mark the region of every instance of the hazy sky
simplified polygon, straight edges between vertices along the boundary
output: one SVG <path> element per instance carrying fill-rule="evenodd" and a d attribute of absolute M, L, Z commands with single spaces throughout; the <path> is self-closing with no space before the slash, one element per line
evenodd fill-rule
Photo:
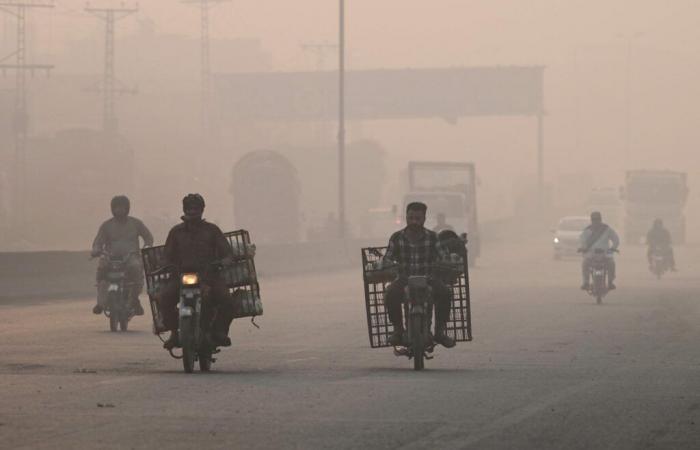
<path fill-rule="evenodd" d="M 347 11 L 349 63 L 352 68 L 484 64 L 549 64 L 566 56 L 574 46 L 600 44 L 625 46 L 629 35 L 637 45 L 693 54 L 697 44 L 696 24 L 700 3 L 692 0 L 656 1 L 600 0 L 347 0 Z M 307 42 L 336 41 L 338 2 L 333 0 L 234 0 L 220 4 L 213 10 L 211 32 L 214 37 L 257 37 L 273 56 L 274 67 L 280 69 L 306 68 L 315 60 L 301 50 L 300 45 Z M 34 30 L 42 47 L 51 47 L 54 52 L 68 39 L 80 39 L 102 30 L 99 22 L 83 14 L 84 1 L 75 0 L 57 0 L 55 11 L 36 14 Z M 199 23 L 197 10 L 194 6 L 167 0 L 147 0 L 140 2 L 140 14 L 120 24 L 120 33 L 134 32 L 140 21 L 151 19 L 159 32 L 198 35 Z M 13 24 L 6 19 L 3 24 L 13 32 Z M 94 6 L 110 4 L 92 1 Z"/>
<path fill-rule="evenodd" d="M 588 173 L 598 186 L 618 186 L 629 168 L 663 168 L 689 171 L 691 182 L 690 211 L 700 211 L 700 166 L 695 159 L 700 138 L 700 86 L 696 80 L 700 69 L 700 32 L 696 26 L 700 11 L 699 0 L 346 0 L 348 69 L 504 65 L 545 65 L 545 179 L 556 190 L 576 179 L 575 174 Z M 387 150 L 395 181 L 406 160 L 425 158 L 427 148 L 433 158 L 475 161 L 483 181 L 481 191 L 486 197 L 481 210 L 508 205 L 492 214 L 508 214 L 514 191 L 535 178 L 536 129 L 532 118 L 462 119 L 456 127 L 441 120 L 381 121 L 349 124 L 349 141 L 366 138 L 378 140 Z M 303 43 L 336 43 L 338 27 L 338 0 L 234 0 L 217 5 L 211 12 L 211 37 L 259 39 L 265 67 L 275 70 L 315 70 L 316 56 L 302 49 Z M 141 53 L 125 57 L 126 46 L 117 42 L 118 77 L 143 88 L 144 95 L 150 94 L 147 76 L 157 85 L 168 72 L 187 74 L 191 77 L 180 89 L 196 90 L 198 69 L 197 43 L 174 39 L 167 35 L 199 37 L 199 13 L 196 7 L 174 0 L 141 0 L 139 13 L 118 23 L 118 38 L 131 37 L 128 51 Z M 35 11 L 29 24 L 31 62 L 57 62 L 56 73 L 75 73 L 66 54 L 83 56 L 83 70 L 101 72 L 104 23 L 84 13 L 84 0 L 57 0 L 53 11 Z M 7 15 L 0 16 L 0 54 L 8 54 L 14 47 L 15 20 Z M 215 72 L 230 70 L 233 54 L 225 45 L 212 47 L 212 67 Z M 131 99 L 119 98 L 122 123 L 139 122 L 138 110 Z M 33 112 L 37 131 L 53 124 L 45 111 L 37 107 Z M 162 38 L 147 48 L 138 46 L 145 30 L 155 30 Z M 241 151 L 273 145 L 252 134 Z M 154 146 L 139 141 L 133 129 L 128 137 L 148 151 Z M 336 68 L 336 52 L 329 53 L 325 68 Z M 329 124 L 327 138 L 331 148 L 336 125 Z M 0 85 L 12 90 L 13 80 L 9 76 Z M 100 111 L 97 98 L 88 110 Z M 34 81 L 35 98 L 42 92 Z M 94 7 L 111 3 L 92 1 Z M 167 52 L 158 46 L 170 42 Z M 174 94 L 176 105 L 183 94 Z"/>

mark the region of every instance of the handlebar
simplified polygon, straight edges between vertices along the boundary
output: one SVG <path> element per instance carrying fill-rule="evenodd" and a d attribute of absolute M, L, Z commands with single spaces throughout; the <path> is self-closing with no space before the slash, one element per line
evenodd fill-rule
<path fill-rule="evenodd" d="M 146 275 L 153 276 L 160 275 L 171 271 L 178 267 L 174 264 L 169 264 L 153 271 Z M 220 270 L 230 265 L 229 261 L 221 260 L 217 260 L 208 264 L 208 266 L 216 269 Z"/>
<path fill-rule="evenodd" d="M 620 251 L 616 248 L 612 248 L 605 251 L 605 253 L 611 254 L 612 253 L 618 253 L 619 255 Z M 577 248 L 577 253 L 583 253 L 585 252 L 584 249 L 580 248 L 578 250 Z"/>
<path fill-rule="evenodd" d="M 112 253 L 108 251 L 104 250 L 102 250 L 98 252 L 91 252 L 90 259 L 91 260 L 104 257 L 106 258 L 110 258 L 112 257 Z M 123 257 L 123 260 L 126 260 L 132 256 L 141 254 L 140 253 L 140 251 L 132 251 L 128 253 Z"/>

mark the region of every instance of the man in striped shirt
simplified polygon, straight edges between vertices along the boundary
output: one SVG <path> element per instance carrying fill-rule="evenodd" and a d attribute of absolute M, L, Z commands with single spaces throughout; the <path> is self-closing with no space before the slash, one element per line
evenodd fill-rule
<path fill-rule="evenodd" d="M 392 345 L 400 345 L 403 333 L 402 306 L 404 299 L 404 293 L 407 282 L 409 276 L 431 276 L 434 264 L 440 261 L 447 261 L 449 257 L 447 250 L 440 244 L 437 234 L 425 228 L 424 224 L 426 219 L 427 207 L 424 203 L 416 202 L 408 204 L 406 211 L 406 227 L 392 235 L 384 259 L 398 263 L 399 276 L 387 289 L 385 300 L 385 305 L 388 311 L 389 318 L 394 327 L 394 332 L 389 340 Z M 430 278 L 429 284 L 432 288 L 435 305 L 435 341 L 448 348 L 454 347 L 455 340 L 446 334 L 446 323 L 449 318 L 451 298 L 450 290 L 436 278 Z"/>

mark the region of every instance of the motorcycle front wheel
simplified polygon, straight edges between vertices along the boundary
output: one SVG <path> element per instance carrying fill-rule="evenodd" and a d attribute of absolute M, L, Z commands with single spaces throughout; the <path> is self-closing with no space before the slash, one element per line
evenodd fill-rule
<path fill-rule="evenodd" d="M 413 350 L 414 370 L 420 370 L 424 369 L 424 360 L 425 338 L 423 327 L 423 315 L 413 315 L 411 318 L 411 345 Z"/>
<path fill-rule="evenodd" d="M 182 359 L 184 371 L 187 373 L 193 373 L 196 355 L 193 317 L 181 317 L 180 320 L 179 336 L 182 349 Z"/>

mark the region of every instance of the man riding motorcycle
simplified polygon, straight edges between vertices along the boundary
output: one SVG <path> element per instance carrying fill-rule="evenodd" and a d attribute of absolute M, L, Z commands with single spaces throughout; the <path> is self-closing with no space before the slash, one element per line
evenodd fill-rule
<path fill-rule="evenodd" d="M 426 217 L 427 207 L 424 203 L 414 202 L 407 205 L 406 214 L 406 227 L 402 230 L 396 232 L 391 236 L 384 259 L 398 263 L 399 277 L 390 284 L 386 291 L 385 302 L 389 318 L 394 327 L 394 331 L 389 341 L 393 345 L 400 345 L 403 333 L 402 304 L 404 300 L 408 277 L 415 275 L 423 276 L 430 275 L 431 266 L 437 262 L 449 260 L 449 254 L 441 244 L 436 233 L 423 227 Z M 455 340 L 446 334 L 446 323 L 449 318 L 451 298 L 451 292 L 443 283 L 436 278 L 432 278 L 429 283 L 432 288 L 435 305 L 435 341 L 447 348 L 455 347 Z"/>
<path fill-rule="evenodd" d="M 582 233 L 579 239 L 580 245 L 579 252 L 583 254 L 582 272 L 583 282 L 581 289 L 588 290 L 590 286 L 590 269 L 595 250 L 604 250 L 608 256 L 608 289 L 612 290 L 616 288 L 614 282 L 616 275 L 616 269 L 615 262 L 612 256 L 619 246 L 620 242 L 619 238 L 615 230 L 602 222 L 602 214 L 596 211 L 591 214 L 591 224 Z M 612 248 L 609 244 L 612 243 Z"/>
<path fill-rule="evenodd" d="M 653 255 L 657 252 L 665 257 L 671 270 L 675 272 L 676 271 L 674 254 L 672 246 L 672 240 L 670 232 L 664 227 L 661 219 L 658 218 L 654 220 L 652 227 L 647 234 L 647 240 L 648 248 L 647 255 L 649 266 L 651 269 Z"/>
<path fill-rule="evenodd" d="M 131 293 L 132 306 L 136 315 L 143 315 L 144 311 L 138 298 L 143 288 L 143 269 L 139 251 L 139 238 L 143 238 L 144 246 L 153 246 L 153 236 L 140 219 L 129 216 L 130 204 L 128 197 L 122 195 L 114 197 L 111 201 L 111 209 L 113 217 L 102 224 L 93 242 L 91 255 L 95 257 L 102 256 L 99 262 L 97 272 L 97 285 L 98 289 L 97 302 L 93 309 L 93 314 L 101 314 L 106 306 L 108 282 L 106 278 L 106 273 L 109 266 L 109 261 L 107 257 L 126 258 L 126 275 L 128 280 L 134 283 Z"/>
<path fill-rule="evenodd" d="M 217 346 L 230 346 L 231 342 L 227 335 L 233 316 L 233 304 L 226 284 L 216 270 L 212 270 L 211 263 L 220 263 L 224 265 L 231 262 L 233 255 L 232 247 L 218 226 L 208 222 L 202 218 L 205 205 L 204 199 L 198 194 L 190 194 L 183 198 L 183 222 L 172 228 L 166 240 L 164 251 L 166 263 L 174 265 L 176 274 L 187 272 L 199 273 L 202 278 L 203 309 L 202 314 L 202 329 L 207 332 L 212 343 Z M 174 277 L 171 283 L 166 286 L 160 298 L 160 307 L 166 328 L 172 332 L 169 339 L 165 341 L 164 348 L 169 349 L 179 346 L 178 327 L 179 277 Z"/>

